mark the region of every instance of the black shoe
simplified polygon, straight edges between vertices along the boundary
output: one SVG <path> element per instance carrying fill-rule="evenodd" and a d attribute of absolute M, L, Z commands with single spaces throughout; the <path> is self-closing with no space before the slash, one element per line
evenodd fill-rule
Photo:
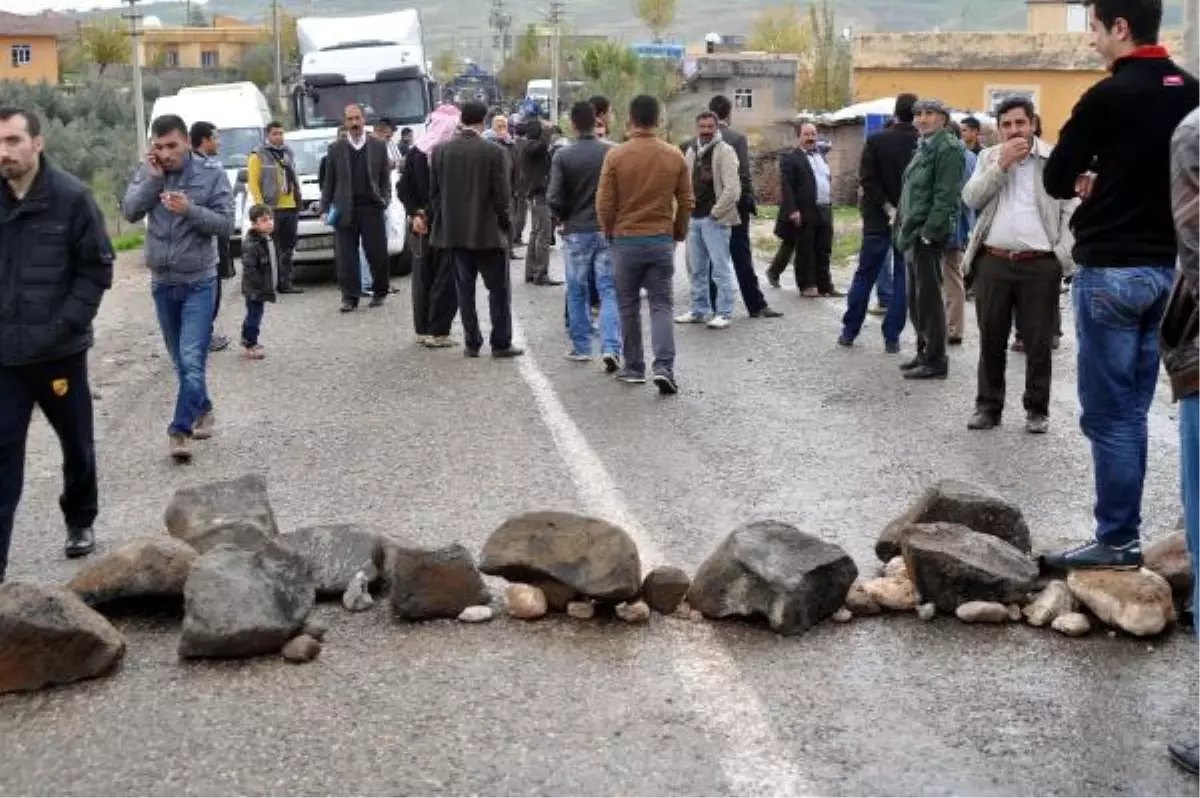
<path fill-rule="evenodd" d="M 375 308 L 382 307 L 385 303 L 385 297 L 379 296 L 374 296 L 368 304 L 368 308 Z"/>
<path fill-rule="evenodd" d="M 924 361 L 920 355 L 918 355 L 912 359 L 901 364 L 899 368 L 903 371 L 910 371 L 924 365 Z"/>
<path fill-rule="evenodd" d="M 464 348 L 464 357 L 469 358 L 478 358 L 480 355 L 480 350 L 477 348 L 472 348 L 468 346 Z"/>
<path fill-rule="evenodd" d="M 343 301 L 340 308 L 340 313 L 349 313 L 355 311 L 357 307 L 356 303 L 348 301 Z"/>
<path fill-rule="evenodd" d="M 1142 565 L 1142 555 L 1140 541 L 1136 540 L 1119 548 L 1110 546 L 1097 542 L 1088 543 L 1068 550 L 1041 555 L 1042 564 L 1047 568 L 1063 571 L 1079 569 L 1092 570 L 1138 570 Z"/>
<path fill-rule="evenodd" d="M 963 344 L 963 339 L 960 335 L 955 337 L 949 337 L 947 343 L 951 346 L 959 346 Z"/>
<path fill-rule="evenodd" d="M 837 342 L 838 346 L 849 348 L 854 346 L 854 340 L 843 335 L 839 335 Z"/>
<path fill-rule="evenodd" d="M 901 347 L 899 341 L 885 341 L 885 352 L 888 354 L 899 354 L 901 351 Z"/>
<path fill-rule="evenodd" d="M 1168 744 L 1168 750 L 1173 761 L 1182 768 L 1192 774 L 1200 773 L 1200 747 L 1195 743 L 1177 743 Z"/>
<path fill-rule="evenodd" d="M 824 298 L 841 298 L 846 296 L 846 293 L 841 291 L 834 287 L 830 287 L 820 292 L 820 296 Z"/>
<path fill-rule="evenodd" d="M 303 294 L 305 293 L 304 289 L 294 286 L 284 286 L 277 289 L 277 294 Z"/>
<path fill-rule="evenodd" d="M 653 381 L 654 385 L 657 387 L 660 394 L 666 396 L 677 395 L 679 388 L 672 374 L 665 373 L 654 374 Z"/>
<path fill-rule="evenodd" d="M 66 541 L 64 545 L 64 553 L 66 557 L 72 559 L 86 556 L 92 553 L 95 547 L 94 533 L 91 527 L 81 528 L 68 525 Z"/>
<path fill-rule="evenodd" d="M 548 277 L 544 277 L 534 281 L 534 284 L 538 286 L 560 286 L 564 284 L 563 281 L 558 280 Z"/>
<path fill-rule="evenodd" d="M 779 276 L 768 272 L 766 276 L 767 276 L 767 280 L 770 286 L 774 288 L 780 288 L 781 286 Z"/>
<path fill-rule="evenodd" d="M 620 369 L 620 362 L 619 358 L 616 354 L 606 353 L 602 357 L 606 373 L 610 374 L 614 374 Z"/>
<path fill-rule="evenodd" d="M 210 342 L 209 349 L 210 352 L 217 352 L 222 351 L 228 348 L 230 344 L 230 338 L 227 336 L 218 334 L 214 334 Z"/>
<path fill-rule="evenodd" d="M 906 370 L 903 376 L 905 379 L 916 380 L 946 379 L 948 375 L 948 366 L 939 368 L 929 365 L 923 364 L 912 369 Z"/>
<path fill-rule="evenodd" d="M 521 347 L 510 346 L 502 348 L 492 348 L 491 353 L 493 358 L 508 359 L 520 357 L 524 355 L 524 351 Z"/>
<path fill-rule="evenodd" d="M 968 430 L 988 430 L 1000 426 L 1001 422 L 1001 416 L 983 411 L 976 411 L 967 423 Z"/>
<path fill-rule="evenodd" d="M 1039 414 L 1032 413 L 1027 415 L 1025 427 L 1026 432 L 1033 434 L 1044 434 L 1048 432 L 1049 424 L 1047 416 Z"/>
<path fill-rule="evenodd" d="M 616 380 L 628 384 L 644 384 L 646 381 L 644 374 L 635 372 L 628 369 L 625 369 L 616 374 Z"/>
<path fill-rule="evenodd" d="M 781 318 L 784 314 L 768 306 L 765 306 L 758 311 L 748 314 L 752 318 Z"/>

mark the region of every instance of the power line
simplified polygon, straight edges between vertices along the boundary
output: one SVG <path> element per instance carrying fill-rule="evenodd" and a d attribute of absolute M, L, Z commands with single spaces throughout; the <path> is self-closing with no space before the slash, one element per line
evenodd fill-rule
<path fill-rule="evenodd" d="M 144 104 L 144 97 L 142 77 L 141 39 L 143 31 L 139 25 L 144 16 L 136 9 L 137 0 L 123 0 L 129 4 L 129 10 L 122 13 L 122 17 L 129 20 L 130 26 L 129 34 L 132 44 L 133 95 L 134 95 L 137 153 L 141 154 L 145 151 L 147 133 Z"/>
<path fill-rule="evenodd" d="M 548 22 L 552 25 L 551 54 L 552 65 L 550 108 L 550 119 L 556 125 L 559 117 L 559 87 L 560 69 L 561 27 L 565 3 L 561 0 L 552 0 L 549 4 Z"/>

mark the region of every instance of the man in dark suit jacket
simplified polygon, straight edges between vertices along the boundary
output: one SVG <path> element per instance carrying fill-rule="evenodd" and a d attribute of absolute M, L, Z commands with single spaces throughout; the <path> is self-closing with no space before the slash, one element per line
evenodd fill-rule
<path fill-rule="evenodd" d="M 510 358 L 522 355 L 523 350 L 512 345 L 511 294 L 508 260 L 512 224 L 509 213 L 512 194 L 506 152 L 482 136 L 488 108 L 480 102 L 472 101 L 464 104 L 461 113 L 462 133 L 434 150 L 430 182 L 431 206 L 435 209 L 431 245 L 448 253 L 454 265 L 456 286 L 465 340 L 464 355 L 478 358 L 483 341 L 476 310 L 475 293 L 477 277 L 481 276 L 488 291 L 491 325 L 490 344 L 493 357 Z"/>
<path fill-rule="evenodd" d="M 772 285 L 778 285 L 779 277 L 794 253 L 796 285 L 805 296 L 831 295 L 830 264 L 832 245 L 832 222 L 831 207 L 818 201 L 817 178 L 811 158 L 821 156 L 815 152 L 817 131 L 814 125 L 806 123 L 798 128 L 798 147 L 782 156 L 780 165 L 781 179 L 781 200 L 775 227 L 775 235 L 781 239 L 781 245 L 768 271 Z"/>
<path fill-rule="evenodd" d="M 339 283 L 343 298 L 340 310 L 344 313 L 356 310 L 362 287 L 358 255 L 360 241 L 371 268 L 373 292 L 370 307 L 381 306 L 390 292 L 390 280 L 387 245 L 386 211 L 390 202 L 392 190 L 388 148 L 384 142 L 366 134 L 364 113 L 360 105 L 350 105 L 345 109 L 344 120 L 347 135 L 330 146 L 327 157 L 324 184 L 321 191 L 321 213 L 324 220 L 334 215 L 336 264 Z"/>

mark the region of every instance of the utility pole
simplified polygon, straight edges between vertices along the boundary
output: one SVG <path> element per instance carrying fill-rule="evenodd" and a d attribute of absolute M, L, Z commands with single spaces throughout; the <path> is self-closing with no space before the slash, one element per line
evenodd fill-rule
<path fill-rule="evenodd" d="M 551 0 L 549 7 L 549 22 L 553 26 L 551 44 L 552 73 L 551 77 L 550 118 L 552 124 L 557 124 L 559 116 L 559 92 L 560 70 L 561 26 L 564 4 L 563 0 Z"/>
<path fill-rule="evenodd" d="M 286 98 L 283 91 L 282 72 L 281 33 L 280 19 L 279 0 L 272 0 L 273 35 L 274 39 L 274 67 L 275 91 L 280 113 L 286 112 Z"/>
<path fill-rule="evenodd" d="M 130 21 L 130 36 L 132 44 L 133 97 L 135 108 L 136 139 L 137 145 L 136 152 L 140 155 L 145 152 L 146 148 L 147 127 L 145 117 L 143 84 L 142 77 L 141 39 L 142 33 L 140 25 L 143 16 L 136 8 L 137 0 L 126 0 L 130 9 L 121 15 Z"/>

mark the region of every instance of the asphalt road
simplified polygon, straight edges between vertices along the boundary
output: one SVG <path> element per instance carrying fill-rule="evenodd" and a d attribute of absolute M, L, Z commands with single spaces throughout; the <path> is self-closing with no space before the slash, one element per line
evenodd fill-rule
<path fill-rule="evenodd" d="M 1196 794 L 1197 784 L 1167 761 L 1165 743 L 1197 731 L 1197 648 L 1182 632 L 1149 642 L 1100 634 L 1078 641 L 1026 627 L 976 628 L 949 619 L 879 618 L 821 627 L 793 640 L 741 623 L 702 624 L 656 616 L 647 627 L 573 621 L 394 624 L 383 609 L 352 616 L 333 604 L 318 611 L 332 626 L 324 653 L 314 665 L 295 666 L 270 658 L 246 662 L 181 664 L 176 659 L 177 627 L 160 619 L 120 621 L 130 646 L 123 670 L 109 679 L 0 701 L 0 792 L 7 794 L 976 794 Z M 210 372 L 219 430 L 187 468 L 167 459 L 164 433 L 175 391 L 141 271 L 131 257 L 102 309 L 94 358 L 103 507 L 97 530 L 103 549 L 132 536 L 163 533 L 162 511 L 175 487 L 265 470 L 281 527 L 355 520 L 431 546 L 459 540 L 475 550 L 509 514 L 548 507 L 593 512 L 625 524 L 640 542 L 644 562 L 695 568 L 729 530 L 747 520 L 774 517 L 840 543 L 868 570 L 876 534 L 928 482 L 950 476 L 997 489 L 1023 505 L 1039 547 L 1087 538 L 1092 490 L 1087 446 L 1077 428 L 1071 336 L 1057 355 L 1051 434 L 1032 438 L 1020 429 L 1021 358 L 1010 365 L 1011 417 L 994 433 L 967 433 L 974 392 L 974 341 L 954 351 L 948 382 L 904 383 L 873 322 L 853 351 L 835 346 L 841 302 L 770 292 L 785 319 L 749 321 L 741 308 L 730 330 L 678 329 L 680 396 L 665 400 L 563 359 L 562 290 L 515 285 L 513 307 L 529 357 L 514 363 L 417 348 L 412 339 L 407 280 L 386 308 L 339 316 L 332 285 L 269 306 L 263 334 L 268 359 L 248 364 L 231 351 L 214 356 Z M 25 499 L 19 512 L 10 577 L 66 581 L 74 568 L 61 558 L 58 448 L 40 419 L 30 441 Z M 1174 413 L 1162 390 L 1153 410 L 1151 459 L 1145 504 L 1147 538 L 1159 536 L 1179 514 Z M 235 334 L 241 310 L 228 302 L 220 326 Z M 677 303 L 687 294 L 680 269 Z"/>

